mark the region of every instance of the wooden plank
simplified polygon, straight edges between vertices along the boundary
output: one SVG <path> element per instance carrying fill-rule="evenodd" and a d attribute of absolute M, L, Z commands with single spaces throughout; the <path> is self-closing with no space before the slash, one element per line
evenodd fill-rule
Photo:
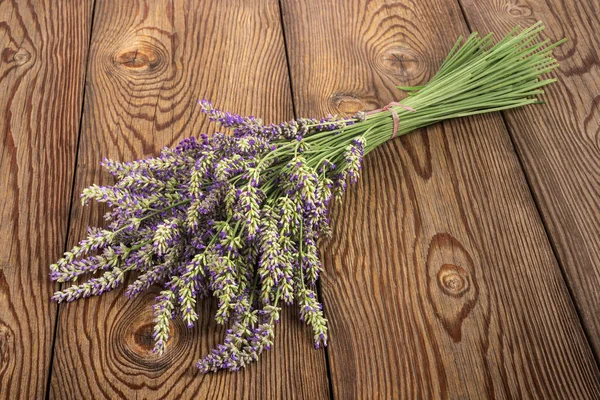
<path fill-rule="evenodd" d="M 48 279 L 48 265 L 61 255 L 65 242 L 83 94 L 85 66 L 91 26 L 91 1 L 80 1 L 69 5 L 52 1 L 13 2 L 2 1 L 0 7 L 0 126 L 0 398 L 44 398 L 51 358 L 56 309 L 50 298 L 56 286 Z"/>
<path fill-rule="evenodd" d="M 331 323 L 329 358 L 334 398 L 596 398 L 600 397 L 599 373 L 500 115 L 494 114 L 440 124 L 386 144 L 366 158 L 361 182 L 346 194 L 344 204 L 333 207 L 334 239 L 321 246 L 326 268 L 322 280 L 325 312 Z M 455 1 L 417 2 L 387 2 L 378 0 L 335 3 L 283 1 L 283 15 L 297 112 L 305 116 L 373 109 L 401 97 L 393 86 L 424 84 L 436 70 L 458 36 L 469 33 Z"/>
<path fill-rule="evenodd" d="M 505 113 L 506 120 L 547 228 L 588 337 L 595 351 L 596 359 L 600 362 L 600 249 L 600 166 L 600 54 L 598 50 L 598 27 L 600 23 L 600 2 L 588 0 L 574 2 L 564 1 L 542 1 L 534 0 L 518 5 L 505 1 L 479 1 L 463 0 L 465 13 L 473 29 L 503 33 L 516 24 L 526 26 L 540 19 L 546 24 L 546 36 L 553 39 L 568 38 L 568 42 L 555 51 L 555 55 L 561 65 L 557 73 L 560 82 L 549 88 L 545 96 L 548 104 L 540 109 L 525 109 Z"/>
<path fill-rule="evenodd" d="M 218 106 L 233 111 L 264 116 L 266 122 L 292 117 L 292 107 L 278 3 L 274 1 L 209 2 L 200 6 L 194 1 L 133 3 L 116 1 L 97 3 L 90 57 L 81 147 L 78 166 L 76 188 L 78 192 L 94 182 L 108 183 L 113 180 L 98 167 L 102 157 L 129 160 L 156 154 L 164 145 L 172 145 L 187 136 L 212 129 L 197 108 L 196 99 L 206 97 L 215 100 Z M 310 331 L 297 321 L 297 312 L 288 310 L 277 330 L 274 349 L 265 353 L 259 362 L 238 373 L 200 374 L 193 364 L 223 338 L 224 330 L 212 323 L 216 304 L 208 303 L 201 308 L 201 320 L 193 330 L 188 330 L 179 319 L 174 324 L 174 335 L 165 354 L 160 357 L 151 353 L 153 320 L 151 307 L 158 290 L 131 301 L 124 296 L 122 291 L 61 306 L 51 393 L 53 398 L 219 398 L 286 398 L 301 397 L 315 399 L 328 397 L 328 385 L 324 351 L 313 350 Z M 84 226 L 99 224 L 104 211 L 94 206 L 84 208 L 74 205 L 71 243 L 85 235 Z"/>

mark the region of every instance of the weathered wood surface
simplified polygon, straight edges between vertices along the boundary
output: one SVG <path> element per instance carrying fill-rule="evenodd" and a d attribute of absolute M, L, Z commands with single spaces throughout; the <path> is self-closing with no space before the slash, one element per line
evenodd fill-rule
<path fill-rule="evenodd" d="M 0 1 L 0 398 L 42 399 L 46 390 L 57 308 L 49 299 L 56 286 L 48 278 L 48 265 L 61 256 L 65 241 L 83 93 L 85 66 L 91 22 L 91 1 L 77 1 L 70 5 L 50 0 L 25 2 Z"/>
<path fill-rule="evenodd" d="M 599 262 L 598 95 L 597 2 L 472 0 L 316 2 L 287 0 L 212 2 L 110 2 L 0 1 L 0 366 L 0 398 L 387 398 L 600 398 L 600 377 L 590 344 L 600 353 Z M 48 300 L 56 286 L 49 281 L 47 267 L 63 250 L 67 231 L 69 247 L 85 234 L 85 226 L 100 224 L 104 210 L 94 205 L 82 209 L 76 196 L 87 184 L 112 182 L 99 166 L 100 158 L 132 159 L 150 155 L 192 133 L 215 130 L 195 108 L 196 98 L 209 97 L 222 107 L 274 121 L 302 115 L 318 115 L 376 108 L 400 96 L 393 85 L 425 83 L 435 71 L 457 36 L 471 29 L 504 33 L 517 22 L 526 25 L 542 19 L 551 38 L 569 37 L 569 42 L 556 52 L 561 82 L 547 90 L 547 105 L 441 124 L 386 144 L 366 158 L 362 179 L 333 210 L 334 239 L 320 245 L 326 268 L 321 289 L 331 331 L 328 352 L 313 350 L 308 329 L 296 319 L 296 310 L 287 310 L 277 331 L 275 348 L 262 356 L 260 362 L 239 373 L 198 374 L 192 364 L 223 337 L 223 329 L 214 324 L 215 303 L 203 304 L 199 325 L 191 331 L 176 320 L 169 350 L 162 358 L 152 354 L 152 306 L 156 290 L 130 302 L 121 291 L 59 307 L 55 332 L 56 306 Z M 74 199 L 68 228 L 71 189 L 75 175 Z"/>
<path fill-rule="evenodd" d="M 95 182 L 109 183 L 112 179 L 98 167 L 102 157 L 128 160 L 156 154 L 161 147 L 171 145 L 193 133 L 212 129 L 197 109 L 196 100 L 203 97 L 215 99 L 218 106 L 244 113 L 264 115 L 265 120 L 274 121 L 292 117 L 292 108 L 278 2 L 246 1 L 212 2 L 201 6 L 196 2 L 97 2 L 91 47 L 81 142 L 75 188 L 77 192 Z M 214 325 L 215 303 L 202 306 L 200 323 L 191 331 L 180 321 L 175 322 L 173 335 L 167 352 L 161 357 L 152 354 L 153 303 L 156 291 L 130 301 L 118 291 L 100 297 L 61 306 L 51 385 L 52 398 L 211 398 L 303 398 L 316 399 L 329 397 L 325 354 L 312 348 L 310 332 L 289 312 L 282 316 L 282 322 L 276 332 L 275 350 L 265 353 L 260 363 L 239 373 L 200 374 L 193 364 L 223 338 L 224 330 Z M 96 207 L 82 207 L 74 203 L 70 244 L 84 236 L 87 224 L 98 225 L 104 212 Z"/>
<path fill-rule="evenodd" d="M 332 325 L 329 361 L 334 398 L 599 398 L 600 389 L 598 369 L 563 280 L 502 119 L 496 114 L 444 123 L 386 144 L 366 158 L 361 182 L 346 193 L 344 205 L 333 207 L 334 239 L 321 247 L 326 269 L 321 281 L 326 311 Z M 283 13 L 297 114 L 315 115 L 373 109 L 398 98 L 394 85 L 422 85 L 436 71 L 458 35 L 468 33 L 459 5 L 451 0 L 431 3 L 405 1 L 301 2 L 283 1 Z"/>
<path fill-rule="evenodd" d="M 600 124 L 600 49 L 599 45 L 600 5 L 599 1 L 533 0 L 517 4 L 506 1 L 485 1 L 462 0 L 467 18 L 473 30 L 492 31 L 503 34 L 519 23 L 524 27 L 540 19 L 547 25 L 546 35 L 555 40 L 565 37 L 569 40 L 554 53 L 561 66 L 556 74 L 560 81 L 548 89 L 545 95 L 548 104 L 543 107 L 506 112 L 505 117 L 541 213 L 589 339 L 595 351 L 596 359 L 600 360 Z"/>

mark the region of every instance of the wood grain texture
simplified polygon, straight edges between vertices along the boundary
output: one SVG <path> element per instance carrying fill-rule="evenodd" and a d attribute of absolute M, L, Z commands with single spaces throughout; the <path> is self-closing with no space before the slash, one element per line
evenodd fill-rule
<path fill-rule="evenodd" d="M 598 398 L 600 394 L 599 373 L 500 115 L 494 114 L 443 123 L 385 144 L 366 158 L 361 182 L 347 192 L 344 204 L 333 209 L 334 239 L 321 246 L 326 270 L 322 278 L 325 312 L 331 323 L 329 355 L 333 394 L 337 398 Z M 469 33 L 456 1 L 416 2 L 409 1 L 299 2 L 283 1 L 283 13 L 297 113 L 305 116 L 373 109 L 400 97 L 393 85 L 420 85 L 433 75 L 458 35 Z"/>
<path fill-rule="evenodd" d="M 477 1 L 463 0 L 465 13 L 473 29 L 503 34 L 516 24 L 526 26 L 541 19 L 547 27 L 545 35 L 555 40 L 566 37 L 569 41 L 554 52 L 560 66 L 556 74 L 560 81 L 548 89 L 545 95 L 547 104 L 543 107 L 506 112 L 505 117 L 558 257 L 590 341 L 600 362 L 600 139 L 600 54 L 598 45 L 600 18 L 600 2 L 591 0 L 573 2 L 553 0 L 502 1 L 494 0 Z"/>
<path fill-rule="evenodd" d="M 217 106 L 233 111 L 264 116 L 266 122 L 292 117 L 292 107 L 278 2 L 251 0 L 226 2 L 160 1 L 121 2 L 116 0 L 96 3 L 76 186 L 76 192 L 95 182 L 108 183 L 112 180 L 98 167 L 102 157 L 129 160 L 156 154 L 162 146 L 170 146 L 187 136 L 212 129 L 197 109 L 196 100 L 204 97 L 213 99 Z M 274 349 L 264 354 L 259 362 L 238 373 L 199 374 L 194 363 L 224 337 L 224 331 L 212 322 L 216 307 L 210 302 L 201 306 L 201 321 L 190 331 L 179 321 L 174 322 L 174 335 L 165 354 L 161 357 L 151 354 L 153 318 L 151 308 L 157 290 L 130 301 L 118 291 L 61 307 L 51 387 L 51 398 L 303 398 L 316 399 L 328 397 L 328 383 L 324 352 L 312 349 L 311 334 L 297 319 L 295 310 L 287 310 L 277 331 Z M 95 206 L 83 208 L 74 205 L 71 243 L 82 237 L 86 225 L 99 223 L 104 211 Z"/>
<path fill-rule="evenodd" d="M 48 265 L 61 256 L 65 241 L 83 93 L 85 67 L 91 23 L 91 1 L 82 1 L 69 3 L 49 1 L 0 1 L 0 370 L 0 398 L 44 398 L 51 355 L 56 309 L 49 299 L 56 286 L 48 279 Z"/>

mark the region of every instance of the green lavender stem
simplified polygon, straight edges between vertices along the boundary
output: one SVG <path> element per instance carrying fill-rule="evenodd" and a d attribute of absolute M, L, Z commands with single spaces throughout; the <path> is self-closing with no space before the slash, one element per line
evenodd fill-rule
<path fill-rule="evenodd" d="M 363 156 L 392 138 L 447 119 L 510 109 L 540 102 L 536 97 L 543 93 L 543 87 L 556 80 L 541 78 L 558 66 L 551 50 L 563 42 L 538 41 L 543 25 L 539 23 L 525 29 L 516 28 L 495 45 L 491 34 L 482 38 L 476 33 L 455 43 L 435 76 L 425 86 L 397 87 L 408 94 L 401 104 L 393 103 L 383 109 L 343 119 L 330 115 L 320 120 L 303 118 L 279 124 L 264 125 L 259 119 L 222 112 L 205 99 L 198 102 L 210 119 L 235 130 L 233 137 L 218 133 L 210 138 L 206 135 L 185 139 L 174 149 L 163 149 L 159 157 L 125 163 L 106 160 L 102 163 L 118 180 L 114 186 L 91 186 L 82 193 L 84 203 L 91 199 L 108 204 L 113 209 L 108 215 L 109 226 L 104 229 L 91 229 L 88 236 L 50 267 L 52 279 L 60 282 L 75 281 L 84 274 L 103 272 L 101 276 L 54 293 L 53 299 L 62 302 L 104 293 L 122 284 L 126 273 L 140 273 L 125 293 L 132 297 L 156 284 L 163 287 L 153 308 L 155 316 L 155 352 L 162 354 L 169 338 L 169 320 L 178 315 L 191 327 L 199 317 L 195 309 L 198 300 L 209 294 L 219 299 L 219 306 L 215 318 L 221 324 L 232 322 L 223 343 L 197 363 L 202 372 L 242 368 L 272 346 L 275 326 L 280 314 L 279 302 L 299 305 L 300 319 L 313 328 L 315 347 L 327 345 L 327 322 L 314 289 L 321 269 L 316 240 L 330 232 L 328 207 L 332 198 L 341 196 L 347 184 L 357 182 Z"/>
<path fill-rule="evenodd" d="M 553 48 L 563 43 L 565 39 L 552 44 L 547 40 L 534 44 L 544 27 L 540 22 L 521 31 L 517 28 L 492 47 L 492 33 L 482 38 L 474 32 L 461 47 L 462 37 L 456 42 L 437 74 L 424 86 L 398 88 L 409 91 L 409 96 L 401 103 L 416 110 L 412 112 L 398 106 L 391 106 L 400 119 L 399 136 L 443 120 L 515 108 L 540 102 L 534 97 L 543 93 L 540 88 L 556 81 L 556 79 L 540 79 L 541 75 L 551 72 L 558 64 L 551 54 Z M 353 139 L 363 135 L 366 139 L 365 155 L 389 140 L 393 129 L 392 111 L 381 111 L 345 128 L 308 135 L 304 139 L 309 149 L 306 153 L 307 162 L 312 166 L 317 166 L 325 159 L 332 161 L 340 158 L 344 150 Z M 286 160 L 290 158 L 289 147 L 279 147 L 271 156 Z M 270 167 L 276 171 L 281 165 Z"/>

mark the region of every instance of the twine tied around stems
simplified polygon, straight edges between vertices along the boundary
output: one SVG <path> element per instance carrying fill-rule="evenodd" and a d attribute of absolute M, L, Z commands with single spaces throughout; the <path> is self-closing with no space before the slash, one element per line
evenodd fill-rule
<path fill-rule="evenodd" d="M 400 120 L 398 115 L 396 111 L 391 107 L 396 106 L 401 107 L 411 112 L 417 111 L 413 108 L 402 104 L 397 102 L 392 102 L 387 105 L 379 109 L 373 110 L 366 113 L 367 115 L 371 115 L 379 112 L 386 111 L 390 111 L 392 115 L 393 121 L 393 131 L 391 136 L 389 140 L 395 138 L 399 129 L 400 124 Z"/>

